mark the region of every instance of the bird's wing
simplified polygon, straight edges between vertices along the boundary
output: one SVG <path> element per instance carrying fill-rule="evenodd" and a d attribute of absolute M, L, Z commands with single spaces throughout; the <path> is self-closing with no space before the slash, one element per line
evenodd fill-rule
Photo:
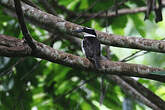
<path fill-rule="evenodd" d="M 86 57 L 88 58 L 92 58 L 94 54 L 92 43 L 88 40 L 90 39 L 84 39 L 83 42 L 83 48 L 85 52 Z"/>
<path fill-rule="evenodd" d="M 93 49 L 94 53 L 94 57 L 98 58 L 99 57 L 101 56 L 101 48 L 100 43 L 98 39 L 95 39 L 94 43 L 95 42 L 93 45 L 93 47 L 94 51 Z"/>

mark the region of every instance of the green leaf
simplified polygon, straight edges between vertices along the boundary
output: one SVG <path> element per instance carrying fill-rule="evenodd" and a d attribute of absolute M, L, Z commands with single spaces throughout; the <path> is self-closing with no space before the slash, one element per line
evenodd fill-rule
<path fill-rule="evenodd" d="M 139 32 L 142 37 L 145 37 L 146 36 L 146 32 L 144 28 L 144 20 L 141 18 L 140 17 L 138 14 L 133 14 L 135 15 L 130 15 L 130 16 L 132 19 L 135 26 L 134 26 L 138 32 Z"/>
<path fill-rule="evenodd" d="M 124 29 L 127 23 L 127 16 L 120 16 L 122 17 L 118 17 L 114 19 L 113 18 L 112 27 L 113 31 L 115 34 L 124 35 Z"/>

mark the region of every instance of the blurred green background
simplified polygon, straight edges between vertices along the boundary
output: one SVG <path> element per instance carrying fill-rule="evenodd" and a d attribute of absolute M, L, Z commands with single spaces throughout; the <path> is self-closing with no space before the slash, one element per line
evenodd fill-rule
<path fill-rule="evenodd" d="M 8 74 L 0 77 L 0 110 L 120 110 L 124 110 L 123 106 L 127 101 L 131 103 L 126 106 L 134 110 L 151 110 L 149 108 L 140 102 L 131 98 L 130 96 L 125 95 L 121 88 L 112 81 L 105 81 L 107 86 L 107 90 L 105 98 L 102 106 L 99 105 L 100 95 L 100 77 L 95 78 L 91 81 L 87 83 L 82 87 L 66 95 L 66 93 L 81 84 L 86 80 L 93 76 L 96 73 L 90 73 L 79 70 L 75 68 L 71 68 L 36 58 L 31 57 L 21 58 L 16 58 L 0 57 L 0 74 Z M 154 20 L 155 17 L 153 13 L 150 16 L 149 20 L 144 21 L 144 13 L 138 13 L 134 14 L 128 14 L 120 16 L 109 18 L 95 18 L 88 20 L 81 25 L 91 27 L 97 30 L 114 34 L 118 35 L 140 37 L 158 40 L 165 38 L 165 22 L 163 21 L 156 24 Z M 57 0 L 58 4 L 67 8 L 67 9 L 76 13 L 94 13 L 102 10 L 106 10 L 115 5 L 114 0 Z M 15 18 L 8 15 L 7 11 L 4 7 L 0 6 L 0 34 L 8 35 L 19 38 L 22 38 L 22 34 L 20 30 L 18 22 Z M 131 63 L 149 65 L 154 67 L 165 68 L 165 56 L 164 54 L 152 52 L 144 55 L 143 56 L 143 51 L 138 54 L 142 54 L 142 55 L 133 59 L 127 62 Z M 80 49 L 77 49 L 77 46 L 73 44 L 68 40 L 63 38 L 61 39 L 56 39 L 53 45 L 54 48 L 70 53 L 78 55 L 84 57 Z M 139 82 L 159 96 L 165 101 L 165 84 L 158 82 L 150 80 L 140 78 L 136 78 Z M 51 41 L 47 40 L 50 36 L 50 33 L 40 28 L 28 23 L 28 28 L 33 38 L 40 42 L 46 42 L 47 45 L 51 45 Z M 139 51 L 134 49 L 129 49 L 114 47 L 110 47 L 112 60 L 119 61 L 137 51 Z M 135 9 L 135 8 L 145 6 L 145 0 L 131 0 L 118 7 L 120 11 L 120 9 L 126 8 Z M 85 19 L 83 18 L 71 17 L 63 10 L 59 8 L 54 9 L 59 16 L 67 20 L 79 24 Z M 44 6 L 37 0 L 32 1 L 44 11 Z M 53 6 L 54 0 L 47 0 Z M 165 16 L 165 12 L 163 9 L 163 19 Z M 121 2 L 123 0 L 117 0 L 117 2 Z M 103 53 L 105 56 L 105 51 L 103 48 Z M 90 7 L 93 5 L 92 9 Z"/>

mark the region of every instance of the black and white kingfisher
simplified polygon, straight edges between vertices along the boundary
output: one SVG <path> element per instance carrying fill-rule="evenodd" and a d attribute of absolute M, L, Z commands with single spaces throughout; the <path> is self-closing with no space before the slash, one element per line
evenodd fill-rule
<path fill-rule="evenodd" d="M 84 28 L 76 30 L 74 31 L 79 33 L 82 32 L 83 32 L 83 36 L 84 34 L 83 38 L 81 48 L 82 46 L 82 50 L 86 57 L 87 58 L 93 63 L 96 68 L 100 68 L 99 59 L 100 61 L 101 55 L 101 46 L 99 40 L 97 39 L 97 35 L 94 29 L 85 27 Z"/>

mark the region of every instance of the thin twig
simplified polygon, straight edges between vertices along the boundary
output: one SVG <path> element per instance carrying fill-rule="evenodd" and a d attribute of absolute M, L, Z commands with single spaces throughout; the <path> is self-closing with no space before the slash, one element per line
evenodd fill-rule
<path fill-rule="evenodd" d="M 103 74 L 101 74 L 101 78 L 100 87 L 101 91 L 100 98 L 100 105 L 102 105 L 104 100 L 104 98 L 106 94 L 106 92 L 108 85 L 105 85 L 104 80 L 106 79 L 104 77 L 106 76 Z M 106 51 L 106 55 L 109 61 L 110 60 L 110 56 L 109 58 L 110 53 L 108 52 L 111 52 L 107 50 L 109 50 L 109 46 L 106 45 L 105 47 Z M 108 20 L 106 20 L 106 31 L 108 34 Z M 108 13 L 109 12 L 106 12 L 106 16 Z"/>
<path fill-rule="evenodd" d="M 4 72 L 0 73 L 0 77 L 2 77 L 2 76 L 10 74 L 12 71 L 12 70 L 15 66 L 25 60 L 23 59 L 25 58 L 22 58 L 17 61 L 15 62 L 17 63 L 15 63 L 6 70 Z"/>
<path fill-rule="evenodd" d="M 148 51 L 146 51 L 142 53 L 141 54 L 132 56 L 132 57 L 125 60 L 124 62 L 127 62 L 136 58 L 140 56 L 144 55 L 151 52 Z"/>
<path fill-rule="evenodd" d="M 134 53 L 133 53 L 130 55 L 126 57 L 119 61 L 122 62 L 127 62 L 127 58 L 128 59 L 133 56 L 141 52 L 141 51 L 142 50 L 138 51 Z"/>
<path fill-rule="evenodd" d="M 42 9 L 38 8 L 40 7 L 35 4 L 30 0 L 20 0 L 23 2 L 31 6 L 40 10 Z"/>
<path fill-rule="evenodd" d="M 31 70 L 26 73 L 24 73 L 26 74 L 22 76 L 21 79 L 22 80 L 24 80 L 28 75 L 29 77 L 30 72 L 31 73 L 36 69 L 38 68 L 36 67 L 40 67 L 39 66 L 43 60 L 38 61 L 40 62 L 36 62 L 38 63 L 34 65 Z"/>
<path fill-rule="evenodd" d="M 92 77 L 84 81 L 84 82 L 77 86 L 66 92 L 62 95 L 58 96 L 54 101 L 55 102 L 64 97 L 68 95 L 69 94 L 70 94 L 75 91 L 82 87 L 83 85 L 91 81 L 97 77 L 99 75 L 96 75 Z"/>
<path fill-rule="evenodd" d="M 33 49 L 37 48 L 36 47 L 30 34 L 26 26 L 24 19 L 23 11 L 22 10 L 20 0 L 14 0 L 14 1 L 16 12 L 18 19 L 22 32 L 23 35 L 29 46 Z"/>
<path fill-rule="evenodd" d="M 141 54 L 139 54 L 139 53 L 143 51 L 144 50 L 138 50 L 140 51 L 135 51 L 137 52 L 133 53 L 130 55 L 126 57 L 119 61 L 122 62 L 126 62 L 136 58 L 143 55 L 150 53 L 152 51 L 145 51 Z M 165 40 L 165 38 L 160 39 L 163 40 Z M 138 53 L 139 55 L 137 55 Z"/>
<path fill-rule="evenodd" d="M 80 25 L 83 24 L 88 21 L 94 18 L 103 13 L 106 13 L 108 11 L 112 11 L 116 9 L 116 5 L 119 6 L 123 5 L 124 3 L 128 1 L 129 0 L 122 0 L 124 1 L 117 3 L 119 4 L 116 4 L 110 8 L 106 10 L 102 11 L 100 11 L 96 14 L 95 15 L 90 17 L 83 21 L 79 23 Z"/>
<path fill-rule="evenodd" d="M 82 14 L 85 13 L 87 12 L 95 6 L 98 1 L 99 1 L 101 0 L 96 0 L 89 8 L 82 12 L 84 13 L 80 14 L 78 14 L 78 16 L 71 22 L 75 22 L 84 15 Z M 76 13 L 75 12 L 75 14 L 76 14 Z"/>
<path fill-rule="evenodd" d="M 47 12 L 52 14 L 56 16 L 57 16 L 57 13 L 56 12 L 52 6 L 48 1 L 49 0 L 38 0 L 47 11 Z"/>

